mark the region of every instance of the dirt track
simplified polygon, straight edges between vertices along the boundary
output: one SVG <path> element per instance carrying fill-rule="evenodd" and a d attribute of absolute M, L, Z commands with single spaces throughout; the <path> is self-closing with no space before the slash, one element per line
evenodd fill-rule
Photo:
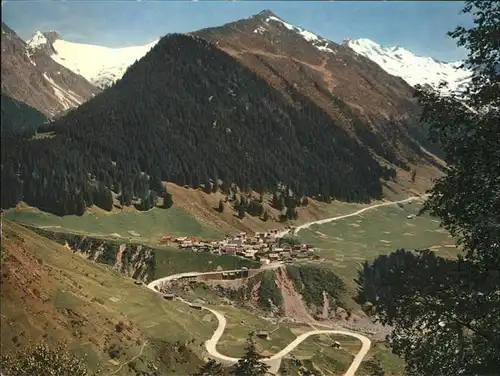
<path fill-rule="evenodd" d="M 301 230 L 308 228 L 313 225 L 318 224 L 323 224 L 342 219 L 358 215 L 364 212 L 380 207 L 393 205 L 417 200 L 422 198 L 419 196 L 414 196 L 416 197 L 411 197 L 403 200 L 387 202 L 370 206 L 349 214 L 324 219 L 310 222 L 301 225 L 296 227 L 295 232 L 296 233 Z M 286 236 L 289 232 L 289 230 L 285 230 L 278 233 L 278 237 Z"/>

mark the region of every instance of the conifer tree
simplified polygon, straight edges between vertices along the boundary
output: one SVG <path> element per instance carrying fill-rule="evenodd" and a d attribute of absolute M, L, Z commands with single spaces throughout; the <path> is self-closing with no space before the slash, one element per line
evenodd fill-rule
<path fill-rule="evenodd" d="M 263 221 L 266 222 L 269 220 L 269 215 L 267 210 L 265 210 L 263 216 Z"/>
<path fill-rule="evenodd" d="M 157 202 L 157 195 L 156 191 L 152 190 L 151 189 L 149 196 L 149 209 L 155 207 Z"/>
<path fill-rule="evenodd" d="M 190 375 L 193 376 L 223 376 L 225 375 L 223 366 L 222 365 L 213 360 L 210 360 L 210 361 L 201 366 L 198 371 Z"/>
<path fill-rule="evenodd" d="M 218 179 L 214 179 L 214 182 L 212 186 L 212 193 L 217 193 L 219 189 L 220 185 L 220 181 Z"/>
<path fill-rule="evenodd" d="M 301 201 L 301 205 L 303 206 L 307 206 L 309 204 L 309 200 L 307 196 L 304 196 Z"/>
<path fill-rule="evenodd" d="M 411 172 L 410 178 L 412 183 L 414 183 L 416 178 L 416 171 L 414 168 Z"/>
<path fill-rule="evenodd" d="M 242 204 L 238 205 L 238 210 L 237 208 L 238 213 L 238 217 L 241 219 L 243 219 L 245 216 L 245 208 Z"/>
<path fill-rule="evenodd" d="M 279 210 L 282 210 L 280 209 L 279 208 L 280 205 L 278 193 L 275 191 L 274 193 L 273 191 L 272 203 L 273 207 Z"/>
<path fill-rule="evenodd" d="M 159 195 L 161 195 L 164 189 L 164 186 L 161 180 L 157 177 L 150 179 L 150 189 L 155 192 Z"/>
<path fill-rule="evenodd" d="M 111 211 L 113 207 L 113 198 L 110 189 L 103 187 L 101 191 L 100 192 L 101 201 L 99 206 L 103 209 L 109 211 Z"/>
<path fill-rule="evenodd" d="M 245 349 L 245 354 L 237 363 L 233 372 L 233 376 L 265 376 L 270 368 L 269 366 L 260 361 L 263 358 L 258 353 L 256 349 L 255 343 L 253 339 L 253 333 L 250 333 L 247 340 L 247 345 Z"/>
<path fill-rule="evenodd" d="M 76 212 L 75 214 L 80 216 L 84 214 L 86 207 L 86 203 L 82 192 L 79 192 L 77 195 L 76 208 Z"/>
<path fill-rule="evenodd" d="M 207 179 L 204 185 L 204 189 L 205 193 L 209 194 L 212 193 L 212 183 Z"/>
<path fill-rule="evenodd" d="M 121 206 L 122 206 L 122 210 L 125 205 L 125 197 L 123 192 L 122 192 L 119 197 L 119 201 Z"/>
<path fill-rule="evenodd" d="M 163 196 L 163 208 L 167 209 L 171 207 L 173 204 L 172 194 L 168 193 L 165 189 Z"/>

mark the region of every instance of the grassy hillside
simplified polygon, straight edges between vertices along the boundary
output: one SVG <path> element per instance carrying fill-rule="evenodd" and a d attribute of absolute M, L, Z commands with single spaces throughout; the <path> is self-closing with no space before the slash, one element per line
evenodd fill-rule
<path fill-rule="evenodd" d="M 4 220 L 2 239 L 2 293 L 1 310 L 2 352 L 11 353 L 21 350 L 30 342 L 67 343 L 70 351 L 83 358 L 90 369 L 95 370 L 101 367 L 103 375 L 135 376 L 138 370 L 152 373 L 155 369 L 164 374 L 187 375 L 199 365 L 204 354 L 203 342 L 210 337 L 216 326 L 216 318 L 204 311 L 191 310 L 187 305 L 174 301 L 166 301 L 143 286 L 136 286 L 132 280 L 106 266 L 94 263 L 58 244 L 8 220 Z M 222 300 L 213 295 L 209 304 L 225 314 L 229 324 L 218 347 L 221 352 L 235 356 L 241 355 L 245 345 L 245 339 L 250 331 L 267 330 L 270 334 L 270 340 L 258 340 L 258 349 L 267 356 L 280 350 L 308 327 L 303 325 L 291 325 L 267 320 L 245 310 L 224 304 Z M 323 340 L 299 347 L 296 351 L 302 357 L 312 357 L 324 348 Z"/>
<path fill-rule="evenodd" d="M 84 257 L 99 263 L 107 265 L 120 272 L 135 279 L 149 282 L 155 279 L 177 273 L 196 271 L 211 271 L 220 268 L 227 270 L 237 269 L 242 267 L 257 268 L 261 265 L 258 262 L 229 255 L 216 255 L 209 253 L 196 253 L 188 249 L 178 249 L 165 246 L 153 248 L 140 244 L 102 238 L 98 238 L 31 227 L 32 231 L 66 247 L 70 251 L 77 252 Z"/>
<path fill-rule="evenodd" d="M 356 271 L 360 262 L 373 259 L 380 254 L 389 253 L 399 248 L 414 249 L 423 249 L 430 248 L 441 255 L 450 257 L 456 254 L 455 244 L 448 232 L 440 228 L 437 220 L 427 215 L 406 218 L 410 215 L 415 216 L 421 208 L 421 204 L 415 202 L 377 208 L 358 215 L 322 225 L 315 225 L 297 233 L 302 242 L 314 244 L 319 249 L 318 253 L 322 259 L 321 264 L 330 267 L 343 278 L 351 292 L 355 288 L 353 280 L 356 276 Z"/>
<path fill-rule="evenodd" d="M 105 266 L 93 263 L 53 242 L 9 221 L 3 221 L 2 246 L 2 290 L 1 311 L 2 351 L 10 352 L 22 348 L 30 341 L 66 342 L 72 351 L 85 358 L 89 368 L 95 370 L 99 366 L 107 373 L 119 370 L 116 375 L 135 375 L 130 367 L 151 371 L 156 368 L 164 373 L 186 374 L 201 364 L 202 342 L 211 336 L 215 325 L 203 321 L 201 313 L 192 311 L 182 303 L 165 301 L 144 287 L 135 285 L 132 280 Z M 123 367 L 119 366 L 138 355 L 142 348 L 142 354 Z"/>
<path fill-rule="evenodd" d="M 268 194 L 264 195 L 264 205 L 271 218 L 266 222 L 259 218 L 248 215 L 242 219 L 237 218 L 232 202 L 225 203 L 225 207 L 222 213 L 216 210 L 220 200 L 225 200 L 225 195 L 220 192 L 208 194 L 200 189 L 191 189 L 168 183 L 168 191 L 172 194 L 174 201 L 174 206 L 169 209 L 154 208 L 147 211 L 141 211 L 126 207 L 122 210 L 116 207 L 110 213 L 95 207 L 90 208 L 81 216 L 73 215 L 59 216 L 38 210 L 25 204 L 21 204 L 14 208 L 6 210 L 3 214 L 5 218 L 30 225 L 44 228 L 50 230 L 148 244 L 152 246 L 156 246 L 161 237 L 167 234 L 174 236 L 195 236 L 204 239 L 220 239 L 224 234 L 245 231 L 250 233 L 284 227 L 284 223 L 278 221 L 280 211 L 271 206 L 272 196 Z M 349 213 L 358 210 L 367 205 L 334 201 L 327 204 L 310 198 L 307 206 L 298 207 L 299 219 L 290 222 L 296 224 Z M 258 198 L 258 194 L 254 191 L 254 196 Z"/>
<path fill-rule="evenodd" d="M 62 217 L 34 209 L 16 210 L 9 210 L 4 213 L 4 218 L 56 231 L 77 233 L 77 234 L 125 240 L 144 243 L 157 244 L 163 235 L 180 236 L 194 236 L 206 239 L 219 238 L 223 234 L 212 228 L 203 226 L 191 215 L 181 208 L 174 207 L 167 210 L 155 208 L 145 212 L 137 211 L 126 211 L 119 213 L 109 214 L 101 210 L 87 211 L 83 216 L 69 215 Z"/>

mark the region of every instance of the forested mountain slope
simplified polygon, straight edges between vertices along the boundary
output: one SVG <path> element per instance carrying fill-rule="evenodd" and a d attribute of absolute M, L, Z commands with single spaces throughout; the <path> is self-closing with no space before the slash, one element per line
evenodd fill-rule
<path fill-rule="evenodd" d="M 19 133 L 27 131 L 31 132 L 38 129 L 40 125 L 44 123 L 48 120 L 46 116 L 41 113 L 37 110 L 4 94 L 1 94 L 1 132 L 2 136 L 13 133 Z"/>
<path fill-rule="evenodd" d="M 146 201 L 154 192 L 162 193 L 162 188 L 157 184 L 159 179 L 196 187 L 210 180 L 223 180 L 222 190 L 227 190 L 229 184 L 236 183 L 242 189 L 275 190 L 279 182 L 285 184 L 298 195 L 318 195 L 327 201 L 331 197 L 344 200 L 363 201 L 382 196 L 381 178 L 394 177 L 394 171 L 380 166 L 373 156 L 314 103 L 292 87 L 289 94 L 294 105 L 288 104 L 279 92 L 269 87 L 266 81 L 205 40 L 185 35 L 170 35 L 165 37 L 142 59 L 130 67 L 124 77 L 112 87 L 55 122 L 52 128 L 54 137 L 34 140 L 2 140 L 2 192 L 2 207 L 13 206 L 20 198 L 39 208 L 59 214 L 82 213 L 86 205 L 94 203 L 109 210 L 112 205 L 111 190 L 121 194 L 122 202 L 129 205 L 134 197 Z"/>
<path fill-rule="evenodd" d="M 267 9 L 254 16 L 218 27 L 200 30 L 193 34 L 213 42 L 219 48 L 233 56 L 264 79 L 292 103 L 291 93 L 294 88 L 307 97 L 326 112 L 330 118 L 378 155 L 391 163 L 406 169 L 409 161 L 419 165 L 428 165 L 434 163 L 421 151 L 418 142 L 432 152 L 439 150 L 429 142 L 427 130 L 419 122 L 420 109 L 413 97 L 414 90 L 402 79 L 389 74 L 374 62 L 357 53 L 346 45 L 333 42 L 300 27 L 287 22 Z"/>

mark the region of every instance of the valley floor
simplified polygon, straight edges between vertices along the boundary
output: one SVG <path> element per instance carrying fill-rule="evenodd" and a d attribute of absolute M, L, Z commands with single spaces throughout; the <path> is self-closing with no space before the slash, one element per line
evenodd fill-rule
<path fill-rule="evenodd" d="M 2 249 L 7 261 L 2 265 L 2 292 L 6 295 L 2 300 L 2 334 L 2 347 L 13 350 L 21 347 L 29 340 L 66 341 L 79 354 L 86 357 L 92 368 L 101 366 L 117 375 L 130 375 L 130 367 L 147 370 L 152 364 L 160 369 L 189 372 L 211 351 L 202 344 L 212 336 L 212 348 L 231 356 L 239 356 L 249 331 L 263 328 L 273 332 L 271 343 L 262 342 L 258 347 L 270 358 L 312 328 L 300 323 L 271 323 L 256 317 L 257 313 L 220 303 L 206 308 L 220 320 L 218 326 L 202 312 L 191 309 L 182 302 L 157 299 L 155 295 L 109 268 L 84 259 L 77 254 L 6 219 L 3 224 Z M 319 249 L 320 264 L 334 270 L 347 283 L 348 293 L 351 297 L 355 287 L 353 281 L 359 263 L 399 248 L 430 248 L 450 257 L 457 253 L 451 246 L 454 240 L 427 215 L 417 216 L 420 203 L 402 202 L 370 208 L 365 205 L 333 203 L 328 209 L 322 208 L 323 219 L 304 220 L 297 235 L 303 242 L 312 243 Z M 218 236 L 219 232 L 180 207 L 167 210 L 155 209 L 145 212 L 114 213 L 110 214 L 90 212 L 81 217 L 56 217 L 28 208 L 8 211 L 3 217 L 58 231 L 68 231 L 130 241 L 142 238 L 145 243 L 155 243 L 156 237 L 165 234 Z M 317 369 L 335 371 L 324 375 L 339 375 L 350 366 L 360 349 L 349 340 L 339 341 L 347 352 L 334 351 L 325 346 L 326 336 L 308 337 L 295 349 L 291 349 L 290 357 L 311 360 Z M 380 342 L 373 341 L 372 350 L 363 352 L 370 362 L 383 362 L 395 376 L 403 366 Z M 159 276 L 175 273 L 182 266 L 181 271 L 186 271 L 198 261 L 171 263 L 174 252 L 158 249 Z M 172 346 L 186 346 L 186 351 L 176 359 L 158 358 L 158 352 Z M 343 323 L 354 330 L 364 326 L 363 319 L 356 323 Z M 121 348 L 118 359 L 109 355 L 113 346 Z M 361 375 L 367 368 L 367 363 L 359 360 Z M 117 332 L 116 325 L 124 324 L 127 330 Z M 227 325 L 213 311 L 227 318 Z M 46 335 L 49 328 L 54 328 L 54 335 Z M 286 359 L 280 364 L 286 368 L 289 363 Z M 214 330 L 220 334 L 214 341 Z M 352 309 L 359 309 L 352 301 Z M 43 320 L 34 319 L 42 314 Z M 193 360 L 185 363 L 190 356 Z M 121 236 L 108 236 L 115 233 Z"/>

